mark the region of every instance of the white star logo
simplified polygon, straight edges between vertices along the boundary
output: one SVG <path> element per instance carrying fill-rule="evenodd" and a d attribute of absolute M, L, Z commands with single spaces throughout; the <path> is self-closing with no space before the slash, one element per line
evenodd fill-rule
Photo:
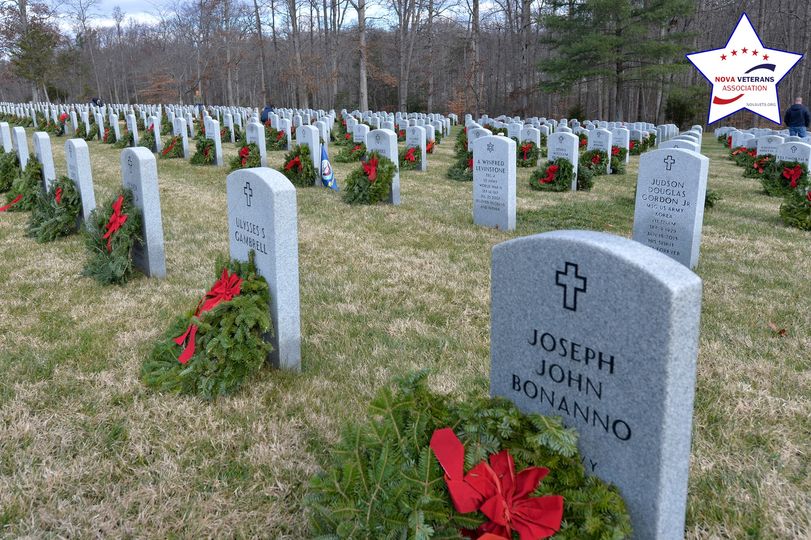
<path fill-rule="evenodd" d="M 687 58 L 713 86 L 707 123 L 711 124 L 743 109 L 749 110 L 778 124 L 781 123 L 777 90 L 777 85 L 804 55 L 765 47 L 751 23 L 747 15 L 743 13 L 729 39 L 725 47 L 686 55 Z"/>

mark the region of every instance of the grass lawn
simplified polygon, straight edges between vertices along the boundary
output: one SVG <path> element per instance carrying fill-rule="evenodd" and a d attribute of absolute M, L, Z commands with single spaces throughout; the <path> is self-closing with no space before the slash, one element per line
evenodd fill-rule
<path fill-rule="evenodd" d="M 237 395 L 211 403 L 194 398 L 155 394 L 137 379 L 143 359 L 175 316 L 192 308 L 214 281 L 214 257 L 228 250 L 224 168 L 192 166 L 182 160 L 158 160 L 168 278 L 161 280 L 139 277 L 122 287 L 105 287 L 79 275 L 87 256 L 79 235 L 40 246 L 24 234 L 28 214 L 0 214 L 0 533 L 9 537 L 258 537 L 299 539 L 309 537 L 303 502 L 309 475 L 317 471 L 342 422 L 363 415 L 368 399 L 393 376 L 430 367 L 432 386 L 449 391 L 475 388 L 487 393 L 489 362 L 489 280 L 491 246 L 508 239 L 555 229 L 584 228 L 631 236 L 638 157 L 632 156 L 626 176 L 597 177 L 590 193 L 538 193 L 526 186 L 531 169 L 518 169 L 517 231 L 510 233 L 477 227 L 472 224 L 472 185 L 444 178 L 452 160 L 453 138 L 447 138 L 429 159 L 429 173 L 401 173 L 402 206 L 351 207 L 337 194 L 323 188 L 298 190 L 303 372 L 297 375 L 267 369 Z M 724 198 L 705 214 L 699 273 L 704 288 L 687 521 L 687 538 L 809 538 L 811 526 L 811 233 L 785 228 L 778 215 L 780 200 L 762 194 L 758 181 L 744 178 L 709 132 L 702 148 L 711 159 L 709 185 Z M 120 185 L 119 150 L 91 141 L 90 146 L 97 203 L 104 204 Z M 64 138 L 52 138 L 57 174 L 65 174 Z M 332 162 L 340 184 L 352 166 Z M 270 166 L 280 167 L 284 152 L 270 152 Z M 228 142 L 226 162 L 237 150 Z M 769 326 L 786 329 L 783 337 Z"/>

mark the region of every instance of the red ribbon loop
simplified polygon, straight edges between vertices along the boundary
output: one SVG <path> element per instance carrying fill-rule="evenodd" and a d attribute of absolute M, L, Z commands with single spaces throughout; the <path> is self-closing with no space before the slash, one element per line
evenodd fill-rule
<path fill-rule="evenodd" d="M 23 196 L 22 194 L 21 194 L 16 197 L 10 202 L 4 206 L 0 208 L 0 212 L 4 212 L 7 211 L 13 206 L 18 203 L 22 200 Z"/>
<path fill-rule="evenodd" d="M 55 200 L 57 204 L 61 204 L 61 202 L 63 191 L 61 187 L 57 187 L 55 191 Z"/>
<path fill-rule="evenodd" d="M 540 184 L 548 184 L 553 182 L 560 167 L 556 165 L 550 165 L 547 169 L 546 176 L 540 180 Z"/>
<path fill-rule="evenodd" d="M 107 240 L 106 247 L 109 253 L 111 251 L 111 245 L 112 235 L 122 227 L 126 222 L 128 218 L 128 214 L 122 214 L 121 210 L 124 198 L 121 194 L 113 204 L 112 203 L 113 212 L 109 219 L 108 223 L 104 226 L 106 231 L 102 238 Z"/>
<path fill-rule="evenodd" d="M 371 183 L 375 182 L 377 178 L 377 169 L 379 161 L 375 156 L 366 161 L 362 163 L 363 170 L 366 175 Z"/>
<path fill-rule="evenodd" d="M 783 177 L 790 181 L 790 188 L 797 188 L 799 178 L 802 176 L 802 167 L 798 165 L 792 168 L 785 167 L 782 174 Z"/>
<path fill-rule="evenodd" d="M 528 143 L 525 144 L 521 146 L 520 150 L 522 151 L 523 155 L 522 159 L 527 161 L 529 150 L 530 152 L 532 148 L 532 144 L 528 142 Z"/>
<path fill-rule="evenodd" d="M 290 171 L 292 168 L 297 166 L 299 172 L 301 172 L 303 168 L 303 166 L 301 162 L 300 156 L 296 156 L 296 157 L 288 162 L 285 166 L 285 171 Z"/>
<path fill-rule="evenodd" d="M 412 147 L 408 148 L 406 152 L 404 157 L 406 161 L 412 162 L 412 163 L 416 161 L 416 156 L 415 154 L 416 148 Z"/>

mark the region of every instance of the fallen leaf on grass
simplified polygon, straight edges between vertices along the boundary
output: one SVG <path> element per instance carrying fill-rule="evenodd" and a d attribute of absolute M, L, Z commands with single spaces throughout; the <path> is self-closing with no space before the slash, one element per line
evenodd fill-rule
<path fill-rule="evenodd" d="M 781 337 L 785 337 L 787 334 L 787 330 L 784 328 L 780 328 L 772 322 L 769 322 L 769 328 L 777 335 Z"/>

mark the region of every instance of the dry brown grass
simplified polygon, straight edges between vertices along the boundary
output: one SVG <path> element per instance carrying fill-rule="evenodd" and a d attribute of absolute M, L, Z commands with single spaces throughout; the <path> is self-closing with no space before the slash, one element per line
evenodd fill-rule
<path fill-rule="evenodd" d="M 453 152 L 450 138 L 429 159 L 429 172 L 402 174 L 402 207 L 351 208 L 326 189 L 298 190 L 303 368 L 301 375 L 266 370 L 239 395 L 213 403 L 150 392 L 137 380 L 141 362 L 174 315 L 191 307 L 213 280 L 213 257 L 228 250 L 224 169 L 194 167 L 180 160 L 158 161 L 167 258 L 167 280 L 137 279 L 123 287 L 102 287 L 79 275 L 86 254 L 78 236 L 39 246 L 24 235 L 25 214 L 0 216 L 0 492 L 0 532 L 8 537 L 236 537 L 307 538 L 307 521 L 302 502 L 308 477 L 314 472 L 343 421 L 363 415 L 368 398 L 395 375 L 428 366 L 435 386 L 451 392 L 472 387 L 486 391 L 489 363 L 489 271 L 491 246 L 508 238 L 558 228 L 592 228 L 629 236 L 633 214 L 633 189 L 638 158 L 633 158 L 627 175 L 599 179 L 592 193 L 539 194 L 526 187 L 529 170 L 519 170 L 518 229 L 514 234 L 472 226 L 471 185 L 444 179 Z M 708 134 L 704 150 L 712 157 L 710 185 L 725 197 L 706 217 L 699 273 L 705 282 L 687 529 L 688 538 L 808 538 L 811 533 L 811 309 L 811 235 L 783 227 L 776 212 L 780 201 L 761 195 L 756 181 L 744 179 Z M 118 150 L 90 142 L 97 201 L 105 202 L 120 184 Z M 53 139 L 58 173 L 65 171 L 63 139 Z M 335 163 L 339 184 L 351 166 Z M 787 337 L 776 336 L 768 323 L 787 328 Z M 281 165 L 283 153 L 271 153 L 271 166 Z"/>

